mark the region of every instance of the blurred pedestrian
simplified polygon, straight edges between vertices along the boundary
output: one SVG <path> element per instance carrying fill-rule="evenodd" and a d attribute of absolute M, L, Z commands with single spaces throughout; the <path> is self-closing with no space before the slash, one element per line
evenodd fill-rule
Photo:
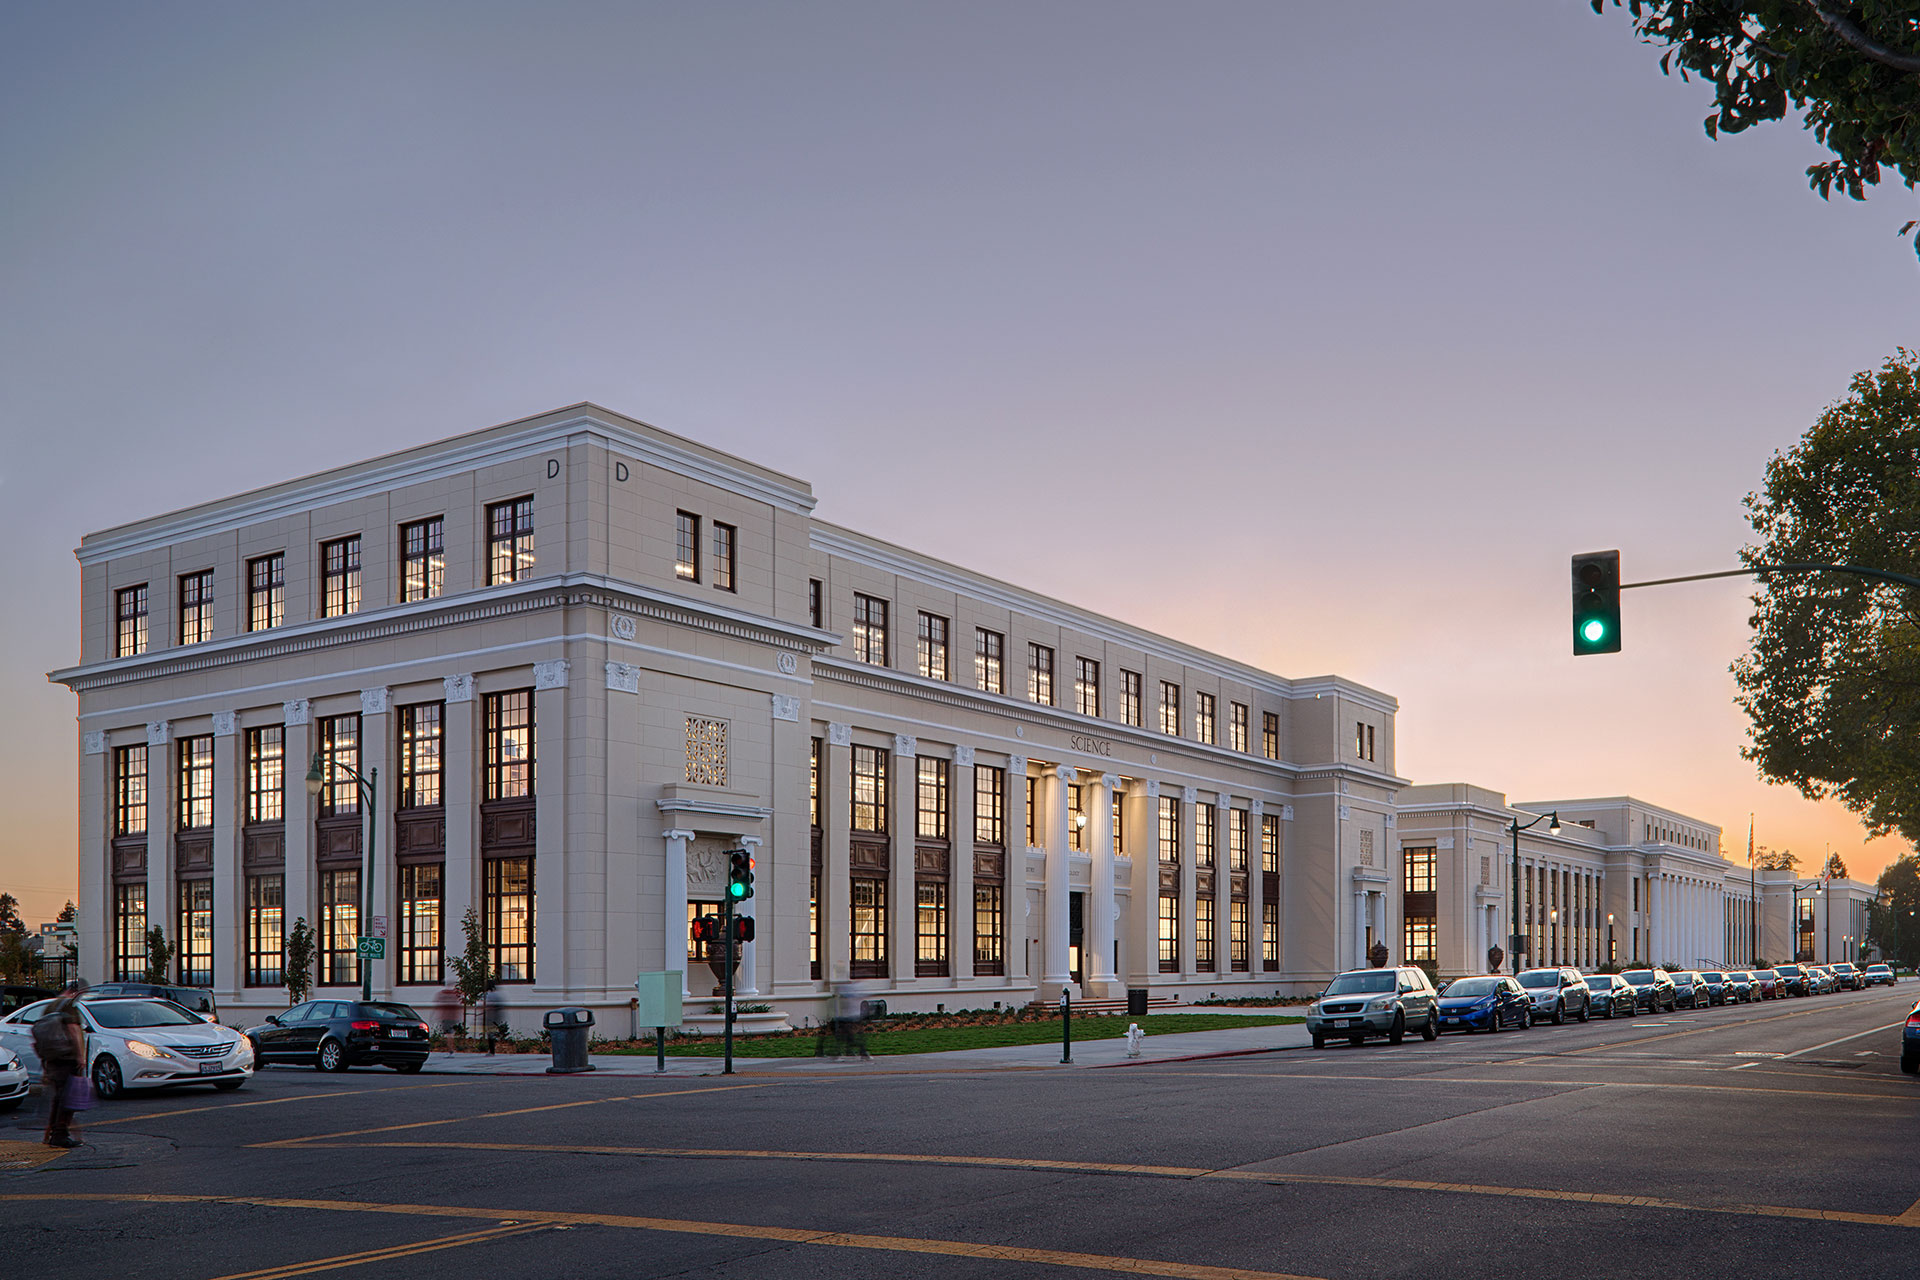
<path fill-rule="evenodd" d="M 79 979 L 64 990 L 46 1014 L 34 1024 L 33 1038 L 34 1050 L 41 1063 L 42 1089 L 47 1101 L 48 1121 L 43 1142 L 52 1147 L 73 1148 L 83 1144 L 73 1125 L 75 1090 L 84 1087 L 85 1031 L 75 1004 L 88 985 Z"/>

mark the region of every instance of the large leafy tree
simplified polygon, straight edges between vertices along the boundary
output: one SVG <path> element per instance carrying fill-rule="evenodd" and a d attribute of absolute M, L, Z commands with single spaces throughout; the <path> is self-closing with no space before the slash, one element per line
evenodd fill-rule
<path fill-rule="evenodd" d="M 1878 948 L 1882 957 L 1904 969 L 1920 968 L 1920 859 L 1909 855 L 1891 863 L 1878 880 L 1878 897 L 1870 911 L 1867 935 L 1867 945 Z"/>
<path fill-rule="evenodd" d="M 1732 668 L 1752 727 L 1746 754 L 1767 781 L 1792 785 L 1811 798 L 1835 797 L 1856 813 L 1874 836 L 1896 831 L 1910 841 L 1920 841 L 1920 590 L 1845 574 L 1815 572 L 1765 575 L 1754 598 L 1752 649 Z M 1741 553 L 1749 566 L 1812 562 L 1848 564 L 1920 576 L 1920 358 L 1903 348 L 1876 370 L 1856 374 L 1849 395 L 1826 410 L 1794 448 L 1770 460 L 1763 489 L 1746 500 L 1759 541 Z"/>
<path fill-rule="evenodd" d="M 1795 111 L 1832 157 L 1808 167 L 1809 185 L 1825 199 L 1836 189 L 1859 201 L 1889 170 L 1911 189 L 1920 178 L 1920 0 L 1611 0 L 1613 7 L 1625 10 L 1643 42 L 1666 48 L 1659 61 L 1663 72 L 1704 80 L 1713 87 L 1714 103 L 1703 124 L 1710 137 L 1741 131 Z M 1590 0 L 1595 13 L 1603 13 L 1609 0 Z M 1917 225 L 1910 220 L 1901 230 L 1906 235 Z"/>

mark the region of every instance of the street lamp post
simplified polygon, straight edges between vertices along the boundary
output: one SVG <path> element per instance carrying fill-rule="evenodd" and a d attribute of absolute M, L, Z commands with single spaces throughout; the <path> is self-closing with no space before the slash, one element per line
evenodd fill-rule
<path fill-rule="evenodd" d="M 1549 950 L 1550 954 L 1549 963 L 1558 965 L 1560 951 L 1557 925 L 1558 919 L 1558 911 L 1555 907 L 1549 911 L 1550 928 L 1549 935 Z"/>
<path fill-rule="evenodd" d="M 1796 963 L 1801 961 L 1800 937 L 1802 933 L 1800 907 L 1802 890 L 1811 889 L 1816 897 L 1823 895 L 1825 888 L 1824 882 L 1817 880 L 1803 886 L 1796 882 L 1793 887 L 1793 959 Z M 1807 952 L 1805 960 L 1810 963 L 1813 958 L 1813 947 L 1804 948 Z M 1827 919 L 1830 925 L 1830 907 Z M 1811 911 L 1807 917 L 1811 920 Z"/>
<path fill-rule="evenodd" d="M 1615 913 L 1609 913 L 1607 918 L 1608 924 L 1608 963 L 1617 965 L 1617 952 L 1614 933 Z"/>
<path fill-rule="evenodd" d="M 1556 810 L 1547 815 L 1540 815 L 1526 825 L 1518 824 L 1517 814 L 1509 823 L 1512 846 L 1511 870 L 1513 901 L 1511 920 L 1513 925 L 1513 930 L 1509 940 L 1513 973 L 1517 974 L 1521 968 L 1521 945 L 1525 936 L 1521 931 L 1520 867 L 1518 841 L 1519 834 L 1545 821 L 1549 821 L 1548 831 L 1557 835 L 1561 829 Z"/>
<path fill-rule="evenodd" d="M 377 767 L 372 767 L 364 776 L 354 768 L 329 757 L 323 770 L 322 752 L 314 751 L 305 782 L 309 797 L 317 797 L 324 786 L 331 782 L 330 770 L 337 770 L 354 780 L 361 805 L 367 816 L 367 838 L 360 879 L 359 927 L 356 939 L 356 953 L 363 952 L 362 944 L 369 936 L 373 898 L 373 874 L 377 825 Z M 371 973 L 372 957 L 366 954 L 356 954 L 362 978 L 362 1001 L 370 1001 L 372 996 Z"/>

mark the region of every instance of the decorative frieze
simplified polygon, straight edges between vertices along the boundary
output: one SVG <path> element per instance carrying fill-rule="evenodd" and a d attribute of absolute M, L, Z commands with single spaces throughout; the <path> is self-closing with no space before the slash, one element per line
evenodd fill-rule
<path fill-rule="evenodd" d="M 230 737 L 235 736 L 237 729 L 237 712 L 215 712 L 212 717 L 214 732 L 217 737 Z"/>
<path fill-rule="evenodd" d="M 568 678 L 569 662 L 563 658 L 533 663 L 535 691 L 561 689 L 568 687 Z"/>
<path fill-rule="evenodd" d="M 637 665 L 609 660 L 605 665 L 606 688 L 610 691 L 638 694 L 640 669 Z"/>
<path fill-rule="evenodd" d="M 799 699 L 793 696 L 777 694 L 771 695 L 772 715 L 775 720 L 797 722 L 799 717 Z"/>
<path fill-rule="evenodd" d="M 311 722 L 311 709 L 309 699 L 294 699 L 283 702 L 283 723 L 288 726 L 304 726 Z"/>
<path fill-rule="evenodd" d="M 473 702 L 475 695 L 475 682 L 473 674 L 455 674 L 443 678 L 443 693 L 445 702 L 452 704 Z"/>
<path fill-rule="evenodd" d="M 827 733 L 829 745 L 836 747 L 847 747 L 851 745 L 852 725 L 844 723 L 828 722 Z"/>
<path fill-rule="evenodd" d="M 385 714 L 389 710 L 390 694 L 389 688 L 384 686 L 360 690 L 361 714 L 367 716 Z"/>

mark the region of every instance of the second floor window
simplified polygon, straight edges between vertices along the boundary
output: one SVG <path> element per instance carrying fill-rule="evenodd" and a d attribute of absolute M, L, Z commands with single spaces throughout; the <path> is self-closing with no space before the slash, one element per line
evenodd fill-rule
<path fill-rule="evenodd" d="M 322 789 L 318 800 L 321 817 L 359 813 L 359 788 L 354 775 L 360 764 L 359 749 L 360 716 L 356 713 L 317 720 L 318 749 L 321 760 Z"/>
<path fill-rule="evenodd" d="M 1175 736 L 1180 735 L 1180 690 L 1178 685 L 1163 680 L 1160 684 L 1160 728 L 1163 733 Z"/>
<path fill-rule="evenodd" d="M 888 788 L 888 757 L 883 748 L 855 744 L 851 748 L 851 829 L 856 832 L 883 833 L 887 832 Z"/>
<path fill-rule="evenodd" d="M 276 553 L 248 560 L 248 611 L 247 630 L 256 632 L 274 628 L 284 624 L 285 602 L 284 553 Z"/>
<path fill-rule="evenodd" d="M 1361 760 L 1371 762 L 1375 760 L 1375 726 L 1363 722 L 1356 722 L 1356 756 Z"/>
<path fill-rule="evenodd" d="M 485 701 L 485 722 L 484 799 L 489 801 L 532 797 L 535 793 L 535 746 L 532 690 L 524 689 L 487 695 Z"/>
<path fill-rule="evenodd" d="M 1127 725 L 1137 727 L 1142 726 L 1142 678 L 1139 672 L 1122 670 L 1121 675 L 1121 721 Z"/>
<path fill-rule="evenodd" d="M 250 823 L 277 821 L 283 818 L 284 776 L 284 728 L 279 725 L 271 725 L 246 730 L 247 788 L 246 821 Z"/>
<path fill-rule="evenodd" d="M 737 527 L 715 521 L 713 525 L 713 585 L 719 590 L 736 591 L 736 563 Z"/>
<path fill-rule="evenodd" d="M 821 579 L 809 579 L 809 624 L 816 628 L 824 627 L 823 584 Z"/>
<path fill-rule="evenodd" d="M 1083 715 L 1097 717 L 1101 715 L 1100 684 L 1100 665 L 1098 661 L 1082 657 L 1077 659 L 1075 687 L 1076 710 Z"/>
<path fill-rule="evenodd" d="M 406 809 L 436 806 L 442 804 L 443 703 L 408 704 L 398 708 L 400 771 L 399 807 Z"/>
<path fill-rule="evenodd" d="M 1243 753 L 1249 751 L 1249 710 L 1246 704 L 1234 702 L 1230 704 L 1230 748 Z"/>
<path fill-rule="evenodd" d="M 999 694 L 1004 692 L 1004 638 L 1002 634 L 984 629 L 977 629 L 975 663 L 977 688 L 982 691 Z"/>
<path fill-rule="evenodd" d="M 488 537 L 487 585 L 514 583 L 530 577 L 535 563 L 532 497 L 528 497 L 487 505 L 486 510 Z"/>
<path fill-rule="evenodd" d="M 1195 865 L 1201 867 L 1214 867 L 1217 836 L 1216 823 L 1216 806 L 1208 803 L 1195 804 Z"/>
<path fill-rule="evenodd" d="M 1262 816 L 1261 840 L 1262 868 L 1263 872 L 1277 875 L 1280 869 L 1281 837 L 1280 825 L 1281 815 L 1268 813 Z"/>
<path fill-rule="evenodd" d="M 676 517 L 675 577 L 681 580 L 699 582 L 699 534 L 700 516 L 684 511 L 677 511 Z"/>
<path fill-rule="evenodd" d="M 979 843 L 997 845 L 1004 843 L 1005 769 L 991 766 L 975 766 L 975 840 Z"/>
<path fill-rule="evenodd" d="M 1242 809 L 1228 809 L 1229 865 L 1231 870 L 1244 871 L 1248 869 L 1250 811 Z"/>
<path fill-rule="evenodd" d="M 443 594 L 445 585 L 444 518 L 436 516 L 431 518 L 405 524 L 400 527 L 401 571 L 401 601 L 405 603 L 435 599 Z"/>
<path fill-rule="evenodd" d="M 1030 701 L 1038 704 L 1051 706 L 1054 702 L 1054 649 L 1035 643 L 1029 643 L 1029 679 L 1028 696 Z"/>
<path fill-rule="evenodd" d="M 1404 891 L 1408 893 L 1433 893 L 1436 888 L 1436 868 L 1437 854 L 1434 847 L 1418 847 L 1405 849 Z"/>
<path fill-rule="evenodd" d="M 1279 715 L 1274 712 L 1263 712 L 1263 734 L 1262 749 L 1265 757 L 1272 760 L 1278 760 L 1280 756 L 1280 748 Z"/>
<path fill-rule="evenodd" d="M 360 537 L 356 535 L 321 544 L 321 616 L 325 618 L 344 616 L 360 611 L 361 579 Z"/>
<path fill-rule="evenodd" d="M 141 835 L 147 831 L 148 749 L 144 744 L 116 748 L 114 752 L 114 836 Z"/>
<path fill-rule="evenodd" d="M 859 661 L 883 667 L 889 665 L 888 652 L 888 601 L 856 593 L 854 597 L 854 616 L 852 633 L 854 656 Z"/>
<path fill-rule="evenodd" d="M 115 595 L 116 633 L 114 657 L 135 656 L 147 652 L 149 643 L 149 605 L 147 583 L 118 590 Z"/>
<path fill-rule="evenodd" d="M 919 838 L 944 840 L 947 836 L 948 782 L 948 761 L 931 757 L 917 757 L 916 798 L 916 834 Z"/>
<path fill-rule="evenodd" d="M 949 678 L 948 659 L 948 618 L 922 612 L 918 616 L 917 642 L 919 673 L 922 677 L 944 681 Z"/>
<path fill-rule="evenodd" d="M 1214 694 L 1202 692 L 1196 694 L 1195 713 L 1196 741 L 1212 745 L 1216 743 L 1216 699 Z"/>
<path fill-rule="evenodd" d="M 1180 858 L 1181 837 L 1180 828 L 1179 802 L 1175 797 L 1163 796 L 1158 799 L 1157 828 L 1157 837 L 1159 860 L 1164 863 L 1177 863 Z"/>
<path fill-rule="evenodd" d="M 214 571 L 207 570 L 179 577 L 179 643 L 183 645 L 209 641 L 213 635 L 212 605 L 213 601 Z"/>

